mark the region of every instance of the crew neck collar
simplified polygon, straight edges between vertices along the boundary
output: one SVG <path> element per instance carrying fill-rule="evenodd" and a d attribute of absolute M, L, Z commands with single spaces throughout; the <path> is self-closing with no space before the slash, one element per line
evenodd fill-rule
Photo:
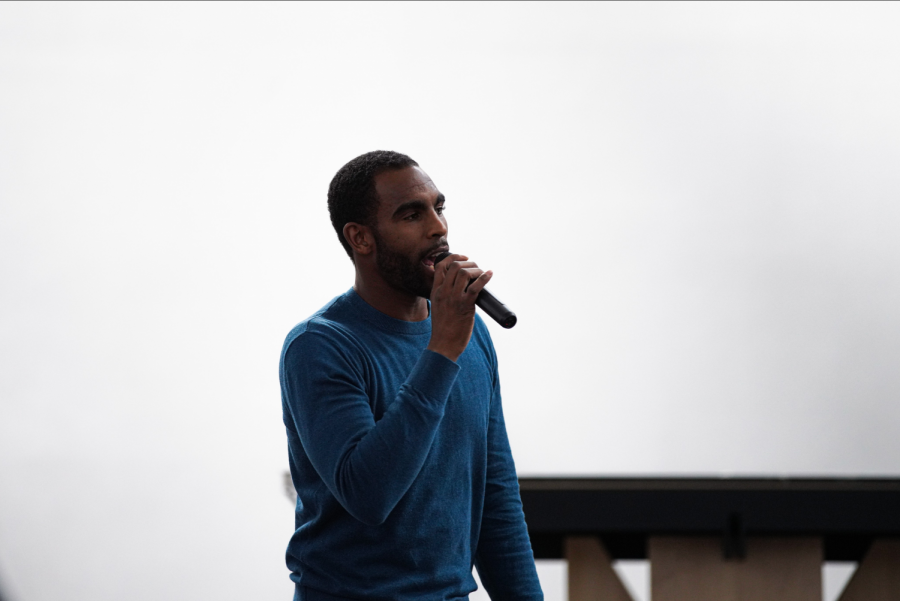
<path fill-rule="evenodd" d="M 430 299 L 428 303 L 428 317 L 424 320 L 415 322 L 396 319 L 385 314 L 373 307 L 360 297 L 352 286 L 344 296 L 360 316 L 380 329 L 395 333 L 411 335 L 431 334 Z"/>

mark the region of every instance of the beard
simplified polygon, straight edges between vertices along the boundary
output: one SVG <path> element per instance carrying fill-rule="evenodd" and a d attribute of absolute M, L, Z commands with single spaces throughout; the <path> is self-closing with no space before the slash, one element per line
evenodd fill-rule
<path fill-rule="evenodd" d="M 373 233 L 377 247 L 376 264 L 381 275 L 389 285 L 396 289 L 419 297 L 430 298 L 432 283 L 427 277 L 420 257 L 414 259 L 394 249 L 380 236 L 377 229 L 373 229 Z"/>

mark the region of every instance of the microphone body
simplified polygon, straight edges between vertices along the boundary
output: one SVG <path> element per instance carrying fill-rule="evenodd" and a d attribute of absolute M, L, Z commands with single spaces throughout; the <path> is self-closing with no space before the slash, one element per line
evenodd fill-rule
<path fill-rule="evenodd" d="M 508 329 L 513 327 L 517 322 L 517 315 L 486 289 L 483 288 L 476 299 L 476 304 L 479 308 L 503 327 Z M 434 263 L 435 267 L 440 262 L 452 253 L 444 252 L 435 257 Z"/>

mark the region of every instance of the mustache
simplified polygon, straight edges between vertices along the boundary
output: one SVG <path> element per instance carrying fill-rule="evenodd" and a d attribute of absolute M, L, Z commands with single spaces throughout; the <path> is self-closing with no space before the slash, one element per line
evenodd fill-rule
<path fill-rule="evenodd" d="M 426 251 L 421 255 L 420 260 L 423 260 L 429 256 L 433 254 L 440 249 L 445 248 L 449 248 L 449 245 L 446 239 L 443 239 L 436 244 L 427 251 Z"/>

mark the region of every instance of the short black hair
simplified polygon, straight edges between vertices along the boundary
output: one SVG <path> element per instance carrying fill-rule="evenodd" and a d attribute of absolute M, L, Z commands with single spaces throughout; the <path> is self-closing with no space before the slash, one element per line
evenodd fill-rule
<path fill-rule="evenodd" d="M 343 228 L 347 223 L 352 222 L 371 227 L 375 225 L 375 216 L 377 212 L 379 201 L 375 188 L 375 177 L 382 172 L 402 169 L 413 166 L 418 166 L 418 163 L 408 156 L 394 151 L 377 150 L 368 152 L 353 159 L 343 166 L 334 176 L 329 187 L 327 201 L 331 221 L 340 241 L 348 255 L 353 260 L 352 249 L 343 234 Z"/>

